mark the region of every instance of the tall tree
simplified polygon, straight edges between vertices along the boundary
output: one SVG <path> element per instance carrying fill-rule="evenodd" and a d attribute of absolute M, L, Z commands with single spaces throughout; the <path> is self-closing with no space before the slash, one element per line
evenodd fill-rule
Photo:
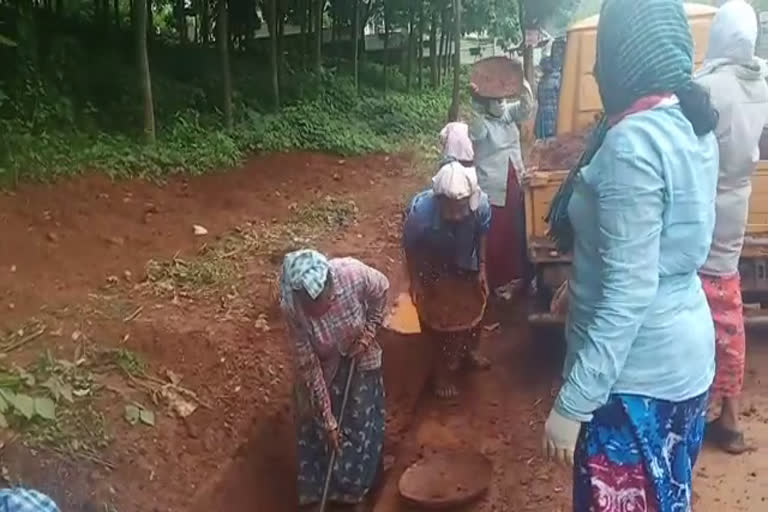
<path fill-rule="evenodd" d="M 136 22 L 135 31 L 135 43 L 137 54 L 137 61 L 143 102 L 144 122 L 143 131 L 146 142 L 150 143 L 154 143 L 156 139 L 155 122 L 152 88 L 147 46 L 147 24 L 148 26 L 147 2 L 143 1 L 134 1 L 135 11 L 134 18 Z"/>
<path fill-rule="evenodd" d="M 448 116 L 450 121 L 458 121 L 460 102 L 460 84 L 461 62 L 461 37 L 462 33 L 461 26 L 461 0 L 453 0 L 454 29 L 453 32 L 454 46 L 453 50 L 454 54 L 454 69 L 452 101 Z"/>
<path fill-rule="evenodd" d="M 423 0 L 419 0 L 419 15 L 418 36 L 417 61 L 418 83 L 419 90 L 423 88 L 423 69 L 424 47 L 424 35 L 426 24 L 424 2 Z"/>
<path fill-rule="evenodd" d="M 413 0 L 410 0 L 408 10 L 408 38 L 407 49 L 406 72 L 406 88 L 409 93 L 412 87 L 415 46 L 415 10 L 413 4 Z"/>
<path fill-rule="evenodd" d="M 353 71 L 355 88 L 359 93 L 359 71 L 360 37 L 360 0 L 352 0 L 353 4 L 353 18 L 352 29 L 353 35 L 352 40 L 354 49 L 353 50 Z"/>
<path fill-rule="evenodd" d="M 232 89 L 230 63 L 229 46 L 229 23 L 228 0 L 218 0 L 218 8 L 216 25 L 217 31 L 216 42 L 218 47 L 221 65 L 223 91 L 222 89 L 222 97 L 223 103 L 222 108 L 224 115 L 225 125 L 227 129 L 231 129 L 233 125 Z"/>
<path fill-rule="evenodd" d="M 280 109 L 280 90 L 279 73 L 278 50 L 278 42 L 279 34 L 277 18 L 278 18 L 277 5 L 277 0 L 269 0 L 268 16 L 270 39 L 271 82 L 273 97 L 273 101 L 276 109 Z"/>
<path fill-rule="evenodd" d="M 388 93 L 389 85 L 390 48 L 389 47 L 391 30 L 391 10 L 390 1 L 384 0 L 383 6 L 384 28 L 384 39 L 383 43 L 384 51 L 383 87 L 385 96 Z"/>
<path fill-rule="evenodd" d="M 325 0 L 314 0 L 314 4 L 315 10 L 314 14 L 315 28 L 314 67 L 315 73 L 321 73 L 322 69 L 322 56 L 323 34 L 323 16 Z"/>
<path fill-rule="evenodd" d="M 431 12 L 430 31 L 430 79 L 432 88 L 437 88 L 439 84 L 438 63 L 438 14 L 437 10 L 433 8 Z"/>

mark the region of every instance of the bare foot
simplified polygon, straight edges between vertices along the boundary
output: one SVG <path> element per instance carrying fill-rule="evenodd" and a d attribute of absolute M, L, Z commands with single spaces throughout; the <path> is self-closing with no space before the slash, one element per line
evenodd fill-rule
<path fill-rule="evenodd" d="M 467 355 L 467 363 L 471 369 L 480 370 L 487 370 L 491 368 L 491 363 L 489 359 L 483 356 L 477 351 L 472 350 Z"/>

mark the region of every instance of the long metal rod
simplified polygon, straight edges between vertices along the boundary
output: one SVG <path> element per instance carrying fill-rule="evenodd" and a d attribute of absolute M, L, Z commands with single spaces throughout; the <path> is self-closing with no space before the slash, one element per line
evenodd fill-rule
<path fill-rule="evenodd" d="M 341 406 L 338 422 L 338 431 L 341 440 L 342 425 L 345 411 L 348 399 L 352 381 L 356 368 L 356 360 L 352 358 L 350 365 Z M 331 453 L 322 496 L 319 512 L 325 512 L 333 469 L 336 461 L 337 452 L 334 449 Z"/>

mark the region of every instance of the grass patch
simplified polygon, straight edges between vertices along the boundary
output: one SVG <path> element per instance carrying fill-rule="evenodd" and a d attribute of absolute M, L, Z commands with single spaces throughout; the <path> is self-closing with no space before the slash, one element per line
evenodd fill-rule
<path fill-rule="evenodd" d="M 273 263 L 279 263 L 286 252 L 299 247 L 309 245 L 328 233 L 345 228 L 355 223 L 359 215 L 359 208 L 353 200 L 328 197 L 303 206 L 294 205 L 288 219 L 283 223 L 251 222 L 237 228 L 213 245 L 208 246 L 196 256 L 187 260 L 176 257 L 166 262 L 151 260 L 147 265 L 147 283 L 157 295 L 185 296 L 216 291 L 234 284 L 243 272 L 245 255 L 260 255 L 268 257 Z"/>

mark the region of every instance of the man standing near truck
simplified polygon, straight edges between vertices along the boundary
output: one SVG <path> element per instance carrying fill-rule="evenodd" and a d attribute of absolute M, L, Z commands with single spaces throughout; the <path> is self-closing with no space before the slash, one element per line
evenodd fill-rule
<path fill-rule="evenodd" d="M 730 454 L 740 454 L 748 450 L 739 423 L 739 398 L 743 387 L 746 349 L 741 287 L 738 265 L 744 241 L 751 190 L 751 178 L 759 158 L 759 142 L 763 129 L 768 123 L 768 88 L 765 63 L 754 57 L 758 30 L 755 12 L 744 0 L 731 0 L 722 6 L 713 20 L 706 59 L 696 78 L 697 82 L 708 89 L 713 103 L 720 115 L 716 132 L 720 153 L 719 174 L 716 201 L 716 220 L 713 241 L 708 259 L 701 270 L 701 278 L 713 317 L 716 334 L 716 374 L 709 399 L 722 400 L 719 417 L 707 425 L 707 438 Z"/>

